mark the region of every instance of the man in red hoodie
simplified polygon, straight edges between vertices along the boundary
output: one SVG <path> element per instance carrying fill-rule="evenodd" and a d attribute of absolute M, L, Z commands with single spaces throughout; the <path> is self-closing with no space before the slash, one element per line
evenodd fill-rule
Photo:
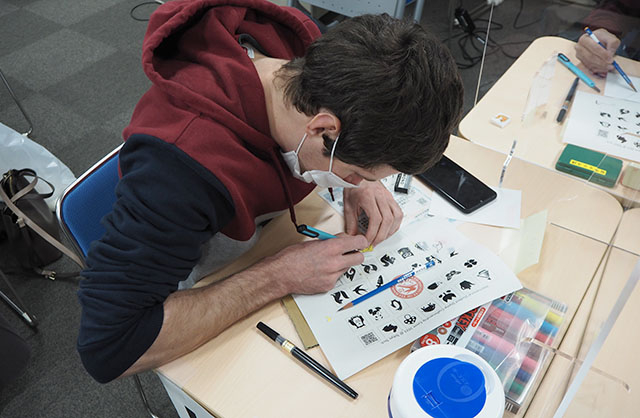
<path fill-rule="evenodd" d="M 200 346 L 249 313 L 286 294 L 327 292 L 348 267 L 363 262 L 363 254 L 349 251 L 381 242 L 397 230 L 403 215 L 397 204 L 378 180 L 396 172 L 420 173 L 440 159 L 461 112 L 462 84 L 452 57 L 443 45 L 416 24 L 373 14 L 348 20 L 321 37 L 315 24 L 298 10 L 280 7 L 264 0 L 176 0 L 161 6 L 150 20 L 143 47 L 143 68 L 153 85 L 140 100 L 123 135 L 126 141 L 119 155 L 121 178 L 116 190 L 117 202 L 103 221 L 107 233 L 91 247 L 78 294 L 83 311 L 77 347 L 86 369 L 101 382 L 160 366 Z M 286 210 L 297 228 L 294 206 L 316 187 L 344 187 L 346 233 L 335 239 L 311 241 L 289 247 L 220 282 L 192 290 L 193 283 L 236 259 L 256 242 L 262 224 Z M 366 235 L 357 235 L 357 217 L 362 211 L 370 218 Z"/>

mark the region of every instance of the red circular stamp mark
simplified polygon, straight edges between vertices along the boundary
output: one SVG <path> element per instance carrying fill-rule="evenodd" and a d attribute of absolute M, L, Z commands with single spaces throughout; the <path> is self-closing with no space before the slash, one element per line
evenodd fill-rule
<path fill-rule="evenodd" d="M 440 344 L 440 340 L 437 335 L 431 334 L 426 334 L 421 337 L 420 341 L 420 345 L 424 347 L 425 346 L 432 345 L 436 345 Z"/>
<path fill-rule="evenodd" d="M 424 286 L 421 280 L 414 276 L 415 277 L 410 277 L 402 281 L 391 287 L 392 292 L 398 297 L 405 299 L 413 298 L 419 295 L 423 290 Z"/>

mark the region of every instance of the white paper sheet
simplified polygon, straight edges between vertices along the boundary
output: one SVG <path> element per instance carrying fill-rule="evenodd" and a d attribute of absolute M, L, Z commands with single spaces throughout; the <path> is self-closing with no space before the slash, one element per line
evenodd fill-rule
<path fill-rule="evenodd" d="M 606 80 L 605 88 L 604 92 L 605 96 L 619 98 L 636 102 L 640 102 L 640 92 L 634 92 L 632 88 L 631 88 L 617 71 L 608 73 Z M 637 89 L 640 88 L 640 77 L 631 76 L 627 75 Z"/>
<path fill-rule="evenodd" d="M 571 110 L 563 141 L 569 143 L 626 159 L 640 162 L 640 103 L 621 99 L 595 95 L 577 90 Z"/>
<path fill-rule="evenodd" d="M 443 218 L 429 217 L 403 227 L 394 235 L 365 256 L 364 264 L 352 268 L 339 278 L 335 288 L 328 293 L 315 295 L 294 295 L 295 300 L 330 363 L 340 378 L 347 378 L 416 339 L 435 327 L 474 308 L 522 287 L 516 276 L 495 254 L 465 237 Z M 436 265 L 392 287 L 349 309 L 338 312 L 340 307 L 361 295 L 429 260 L 434 260 Z"/>
<path fill-rule="evenodd" d="M 396 174 L 382 179 L 381 182 L 392 194 L 394 198 L 401 208 L 404 215 L 402 225 L 427 216 L 428 209 L 431 203 L 431 199 L 428 194 L 416 187 L 410 187 L 408 193 L 394 192 L 395 180 Z M 343 192 L 343 188 L 336 188 L 333 190 L 335 200 L 332 200 L 329 192 L 326 188 L 319 191 L 318 194 L 335 210 L 341 215 L 344 215 Z M 361 216 L 360 223 L 360 228 L 362 232 L 366 231 L 367 225 L 367 219 Z M 412 179 L 412 182 L 418 180 Z"/>
<path fill-rule="evenodd" d="M 429 214 L 441 216 L 462 221 L 482 224 L 515 228 L 520 228 L 521 198 L 521 191 L 517 190 L 492 188 L 497 194 L 496 199 L 492 202 L 470 214 L 464 214 L 438 194 L 433 192 L 431 204 L 429 208 Z"/>

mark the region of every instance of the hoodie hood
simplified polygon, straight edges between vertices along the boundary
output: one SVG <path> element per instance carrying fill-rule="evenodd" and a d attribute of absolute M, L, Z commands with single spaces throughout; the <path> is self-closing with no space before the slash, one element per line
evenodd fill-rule
<path fill-rule="evenodd" d="M 123 133 L 125 139 L 134 134 L 148 135 L 175 145 L 211 172 L 225 185 L 233 200 L 236 216 L 226 234 L 239 239 L 248 239 L 255 230 L 254 220 L 257 216 L 285 209 L 298 202 L 312 190 L 313 186 L 294 179 L 285 166 L 283 178 L 282 163 L 275 155 L 278 145 L 271 137 L 262 84 L 252 62 L 238 42 L 240 35 L 250 35 L 268 56 L 287 60 L 303 55 L 307 47 L 319 34 L 319 30 L 309 18 L 296 9 L 278 6 L 265 0 L 175 0 L 161 5 L 151 17 L 144 40 L 142 58 L 143 70 L 153 85 L 136 106 L 130 123 Z M 257 185 L 262 192 L 254 191 Z"/>

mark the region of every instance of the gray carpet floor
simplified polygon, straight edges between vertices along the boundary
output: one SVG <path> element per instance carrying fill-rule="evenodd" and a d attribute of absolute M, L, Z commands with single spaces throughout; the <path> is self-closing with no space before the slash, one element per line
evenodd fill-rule
<path fill-rule="evenodd" d="M 122 141 L 121 134 L 137 101 L 150 85 L 140 67 L 140 50 L 147 23 L 134 20 L 129 11 L 142 0 L 0 0 L 0 67 L 34 122 L 32 138 L 60 158 L 78 176 Z M 26 371 L 9 386 L 0 389 L 0 417 L 142 417 L 146 415 L 132 380 L 128 378 L 103 385 L 95 382 L 84 370 L 75 349 L 80 310 L 76 298 L 77 279 L 48 280 L 14 275 L 10 279 L 25 304 L 40 320 L 38 331 L 33 333 L 4 303 L 0 303 L 0 312 L 29 344 L 33 353 Z M 579 33 L 580 28 L 571 24 L 587 13 L 588 7 L 557 0 L 507 0 L 494 9 L 491 38 L 502 47 L 489 49 L 480 86 L 480 97 L 489 89 L 533 39 L 543 35 L 563 34 L 572 37 Z M 421 23 L 444 40 L 449 37 L 448 2 L 444 0 L 426 1 Z M 177 414 L 157 377 L 149 371 L 141 377 L 151 404 L 159 415 L 174 418 Z M 26 130 L 26 122 L 4 87 L 0 83 L 0 122 L 21 132 Z M 465 86 L 465 113 L 472 107 L 479 73 L 479 64 L 461 71 Z M 463 51 L 459 45 L 461 30 L 455 27 L 451 49 L 459 63 L 465 64 Z M 480 30 L 487 27 L 488 8 L 471 14 Z M 479 0 L 451 1 L 472 11 L 486 3 Z M 157 5 L 147 5 L 136 10 L 135 16 L 145 18 Z M 68 260 L 62 259 L 53 266 L 62 271 L 71 271 L 74 267 Z M 514 29 L 513 24 L 522 5 L 519 25 L 536 22 L 522 29 Z M 467 38 L 466 50 L 469 55 L 480 55 Z M 412 15 L 414 6 L 408 6 L 406 15 Z M 482 45 L 475 40 L 476 49 Z"/>

